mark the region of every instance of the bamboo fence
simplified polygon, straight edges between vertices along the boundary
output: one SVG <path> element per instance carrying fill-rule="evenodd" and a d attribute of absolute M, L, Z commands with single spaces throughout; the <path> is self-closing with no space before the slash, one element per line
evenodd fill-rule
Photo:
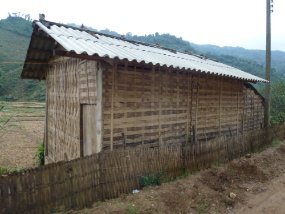
<path fill-rule="evenodd" d="M 248 135 L 244 136 L 229 138 L 219 138 L 205 142 L 189 143 L 170 145 L 163 145 L 158 147 L 152 148 L 142 146 L 131 149 L 125 149 L 110 151 L 105 151 L 100 153 L 66 162 L 60 162 L 8 175 L 0 176 L 0 213 L 48 213 L 58 211 L 73 209 L 80 209 L 89 205 L 96 201 L 100 201 L 117 197 L 121 194 L 126 193 L 130 193 L 133 189 L 137 189 L 141 188 L 139 181 L 141 177 L 160 173 L 169 178 L 174 178 L 186 171 L 191 172 L 198 170 L 207 168 L 214 164 L 223 163 L 246 154 L 246 153 L 253 152 L 271 143 L 274 137 L 285 139 L 284 125 L 269 129 L 265 129 L 249 133 Z"/>

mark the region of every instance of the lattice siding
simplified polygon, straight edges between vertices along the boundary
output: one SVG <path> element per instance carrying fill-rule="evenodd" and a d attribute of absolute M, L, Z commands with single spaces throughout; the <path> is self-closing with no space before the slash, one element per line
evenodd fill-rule
<path fill-rule="evenodd" d="M 47 113 L 47 138 L 46 138 L 48 146 L 47 150 L 48 152 L 48 158 L 53 161 L 68 160 L 80 157 L 80 104 L 96 104 L 96 78 L 97 62 L 93 61 L 65 58 L 61 58 L 51 63 L 51 66 L 47 73 L 47 104 L 48 108 Z"/>
<path fill-rule="evenodd" d="M 245 107 L 244 112 L 244 129 L 245 131 L 249 131 L 257 129 L 259 129 L 264 126 L 264 104 L 262 98 L 255 91 L 250 88 L 246 87 L 245 86 L 243 90 L 244 94 L 244 103 Z"/>
<path fill-rule="evenodd" d="M 133 67 L 119 64 L 117 69 L 109 69 L 103 73 L 103 118 L 104 126 L 103 147 L 108 150 L 111 146 L 111 142 L 113 138 L 114 149 L 116 146 L 152 143 L 158 143 L 162 144 L 183 142 L 190 139 L 193 134 L 193 127 L 198 139 L 208 140 L 219 135 L 236 136 L 241 134 L 245 131 L 250 130 L 248 124 L 252 120 L 246 115 L 248 110 L 248 102 L 244 93 L 251 93 L 251 89 L 246 90 L 243 82 L 227 78 L 213 77 L 206 75 L 194 75 L 184 72 L 180 72 L 168 70 L 159 70 L 159 68 L 151 68 Z M 260 113 L 263 108 L 260 96 L 253 92 L 253 96 L 256 101 L 253 114 L 258 118 L 253 121 L 255 129 L 260 127 L 259 122 L 263 120 L 263 114 Z M 112 107 L 112 95 L 113 97 L 113 110 Z"/>
<path fill-rule="evenodd" d="M 144 144 L 156 145 L 160 144 L 179 143 L 192 140 L 195 132 L 197 140 L 209 140 L 220 135 L 237 136 L 251 130 L 258 129 L 263 125 L 263 106 L 262 99 L 253 89 L 246 87 L 242 81 L 226 78 L 194 74 L 169 69 L 154 67 L 138 67 L 119 64 L 120 65 L 103 69 L 103 149 L 116 148 L 122 146 L 132 146 Z M 96 72 L 98 68 L 98 63 L 94 61 L 70 59 L 54 63 L 48 72 L 47 83 L 48 120 L 47 125 L 48 156 L 55 161 L 66 159 L 72 159 L 80 156 L 80 104 L 96 104 Z"/>
<path fill-rule="evenodd" d="M 83 61 L 80 61 L 78 66 L 79 72 L 79 84 L 80 102 L 82 104 L 96 104 L 96 78 L 97 62 L 93 61 L 81 60 Z"/>
<path fill-rule="evenodd" d="M 79 156 L 80 149 L 79 146 L 79 117 L 80 113 L 79 104 L 78 77 L 77 70 L 78 72 L 78 60 L 70 59 L 72 60 L 63 60 L 52 64 L 47 76 L 47 102 L 48 106 L 47 119 L 47 127 L 48 157 L 55 161 L 67 159 L 73 159 Z"/>

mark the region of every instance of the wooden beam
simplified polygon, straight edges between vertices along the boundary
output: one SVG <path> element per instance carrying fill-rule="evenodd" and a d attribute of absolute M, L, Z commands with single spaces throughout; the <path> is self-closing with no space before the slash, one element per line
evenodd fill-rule
<path fill-rule="evenodd" d="M 49 104 L 48 106 L 49 100 L 49 95 L 48 97 L 49 93 L 48 82 L 46 82 L 46 97 L 45 112 L 45 121 L 44 136 L 44 143 L 45 151 L 44 149 L 45 155 L 45 157 L 48 156 L 48 117 L 49 119 L 48 114 L 48 110 Z"/>
<path fill-rule="evenodd" d="M 43 53 L 51 55 L 53 54 L 53 51 L 51 50 L 45 50 L 37 48 L 29 48 L 29 50 L 28 54 L 32 52 L 41 53 Z"/>
<path fill-rule="evenodd" d="M 179 107 L 179 95 L 180 97 L 179 90 L 179 83 L 180 85 L 179 80 L 179 74 L 177 69 L 176 74 L 176 91 L 177 89 L 176 93 L 177 91 L 176 96 L 176 125 L 178 122 L 178 115 L 177 110 Z M 176 136 L 179 136 L 179 130 L 178 132 L 179 128 L 178 130 L 177 125 L 176 126 Z"/>
<path fill-rule="evenodd" d="M 124 147 L 125 148 L 126 148 L 127 140 L 128 133 L 127 132 L 127 128 L 124 128 L 123 132 L 122 135 L 123 133 L 122 139 L 123 137 Z M 127 72 L 128 70 L 128 63 L 129 62 L 125 61 L 124 66 L 124 71 Z M 129 112 L 124 108 L 124 117 L 126 120 L 127 116 L 127 112 Z M 126 103 L 124 103 L 124 107 L 125 107 L 126 107 Z"/>
<path fill-rule="evenodd" d="M 25 64 L 26 65 L 30 64 L 45 65 L 50 63 L 46 60 L 39 60 L 31 59 L 27 58 Z"/>
<path fill-rule="evenodd" d="M 151 110 L 153 111 L 155 108 L 154 109 L 155 105 L 155 68 L 156 67 L 152 66 L 151 77 L 152 81 L 151 86 Z M 153 127 L 154 124 L 154 120 L 155 120 L 154 116 L 151 116 L 151 123 Z"/>
<path fill-rule="evenodd" d="M 111 122 L 110 139 L 110 149 L 112 152 L 113 148 L 113 139 L 114 123 L 114 104 L 115 88 L 115 74 L 117 71 L 117 64 L 115 63 L 113 64 L 112 75 L 112 83 L 111 100 Z"/>
<path fill-rule="evenodd" d="M 219 136 L 221 136 L 221 108 L 222 104 L 221 106 L 222 96 L 222 83 L 223 79 L 221 76 L 219 79 Z"/>
<path fill-rule="evenodd" d="M 237 97 L 237 114 L 236 123 L 237 125 L 236 124 L 237 128 L 237 138 L 239 135 L 239 95 L 240 85 L 238 81 L 237 86 L 238 84 Z"/>
<path fill-rule="evenodd" d="M 83 145 L 83 106 L 84 105 L 80 104 L 80 122 L 79 120 L 80 124 L 79 126 L 80 128 L 80 157 L 83 157 L 84 156 Z"/>
<path fill-rule="evenodd" d="M 242 135 L 244 135 L 245 117 L 246 101 L 246 97 L 247 89 L 242 82 L 242 88 L 243 102 L 242 117 Z"/>
<path fill-rule="evenodd" d="M 161 106 L 162 90 L 162 77 L 161 73 L 160 68 L 158 68 L 159 80 L 159 94 L 158 99 L 159 105 L 158 109 L 159 108 L 158 120 L 159 126 L 159 144 L 162 145 L 163 143 L 161 133 L 161 112 L 162 114 L 161 110 Z"/>
<path fill-rule="evenodd" d="M 186 143 L 188 143 L 189 139 L 189 127 L 190 109 L 189 110 L 190 102 L 189 96 L 190 94 L 190 75 L 188 71 L 187 76 L 187 117 L 186 132 Z"/>
<path fill-rule="evenodd" d="M 102 61 L 106 61 L 110 60 L 110 58 L 97 56 L 95 55 L 91 55 L 93 56 L 86 54 L 78 54 L 74 52 L 70 52 L 61 50 L 55 50 L 54 53 L 57 56 L 69 57 L 74 58 L 76 58 L 89 60 Z M 114 61 L 116 61 L 115 59 Z"/>
<path fill-rule="evenodd" d="M 195 134 L 196 136 L 197 134 L 197 128 L 198 120 L 197 122 L 198 116 L 198 112 L 199 104 L 198 106 L 199 98 L 199 80 L 200 76 L 198 74 L 197 78 L 196 89 L 196 104 L 195 119 Z M 196 141 L 197 139 L 197 137 L 195 136 Z"/>
<path fill-rule="evenodd" d="M 55 41 L 52 37 L 42 36 L 34 34 L 32 36 L 32 42 L 33 44 L 34 40 L 37 40 L 38 43 L 38 40 L 41 40 L 45 42 L 49 42 L 54 43 Z"/>
<path fill-rule="evenodd" d="M 97 63 L 96 78 L 96 88 L 97 92 L 96 101 L 96 118 L 96 142 L 97 144 L 95 149 L 95 153 L 99 153 L 102 149 L 103 139 L 103 115 L 102 117 L 103 108 L 102 100 L 103 94 L 103 70 L 102 65 L 101 63 Z"/>
<path fill-rule="evenodd" d="M 189 131 L 192 133 L 189 133 L 193 135 L 192 129 L 193 119 L 193 97 L 194 81 L 193 74 L 190 75 L 191 80 L 191 84 L 190 88 L 191 86 L 191 90 L 190 97 L 191 95 L 190 100 L 190 104 L 189 109 L 190 107 L 189 111 L 190 109 L 190 120 Z"/>

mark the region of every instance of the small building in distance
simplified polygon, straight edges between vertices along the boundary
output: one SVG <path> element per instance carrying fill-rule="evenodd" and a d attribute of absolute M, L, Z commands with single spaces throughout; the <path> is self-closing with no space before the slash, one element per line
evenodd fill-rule
<path fill-rule="evenodd" d="M 264 102 L 262 96 L 248 83 L 267 82 L 265 80 L 227 65 L 199 56 L 176 51 L 112 36 L 80 28 L 76 28 L 57 23 L 42 20 L 33 22 L 33 31 L 22 72 L 21 77 L 25 79 L 46 80 L 46 106 L 45 145 L 46 159 L 47 163 L 65 160 L 69 160 L 99 152 L 103 150 L 113 150 L 119 148 L 126 148 L 140 145 L 151 146 L 208 140 L 220 136 L 238 136 L 263 127 L 264 119 Z"/>

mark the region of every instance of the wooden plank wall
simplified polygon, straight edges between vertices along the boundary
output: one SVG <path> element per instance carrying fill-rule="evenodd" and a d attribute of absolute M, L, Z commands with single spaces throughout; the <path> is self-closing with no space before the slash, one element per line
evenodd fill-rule
<path fill-rule="evenodd" d="M 171 69 L 162 69 L 158 67 L 149 67 L 129 66 L 125 63 L 116 65 L 111 69 L 107 69 L 103 74 L 103 120 L 104 124 L 103 147 L 105 149 L 147 144 L 152 145 L 175 143 L 182 143 L 194 138 L 192 137 L 196 132 L 196 139 L 206 141 L 221 135 L 226 136 L 237 136 L 245 131 L 260 128 L 257 124 L 263 120 L 263 110 L 262 99 L 250 89 L 246 89 L 242 81 L 228 78 L 205 75 L 191 74 Z M 250 95 L 255 101 L 253 107 L 253 111 L 248 109 L 250 104 L 247 99 Z M 248 111 L 252 113 L 255 119 L 253 119 L 247 115 Z"/>

